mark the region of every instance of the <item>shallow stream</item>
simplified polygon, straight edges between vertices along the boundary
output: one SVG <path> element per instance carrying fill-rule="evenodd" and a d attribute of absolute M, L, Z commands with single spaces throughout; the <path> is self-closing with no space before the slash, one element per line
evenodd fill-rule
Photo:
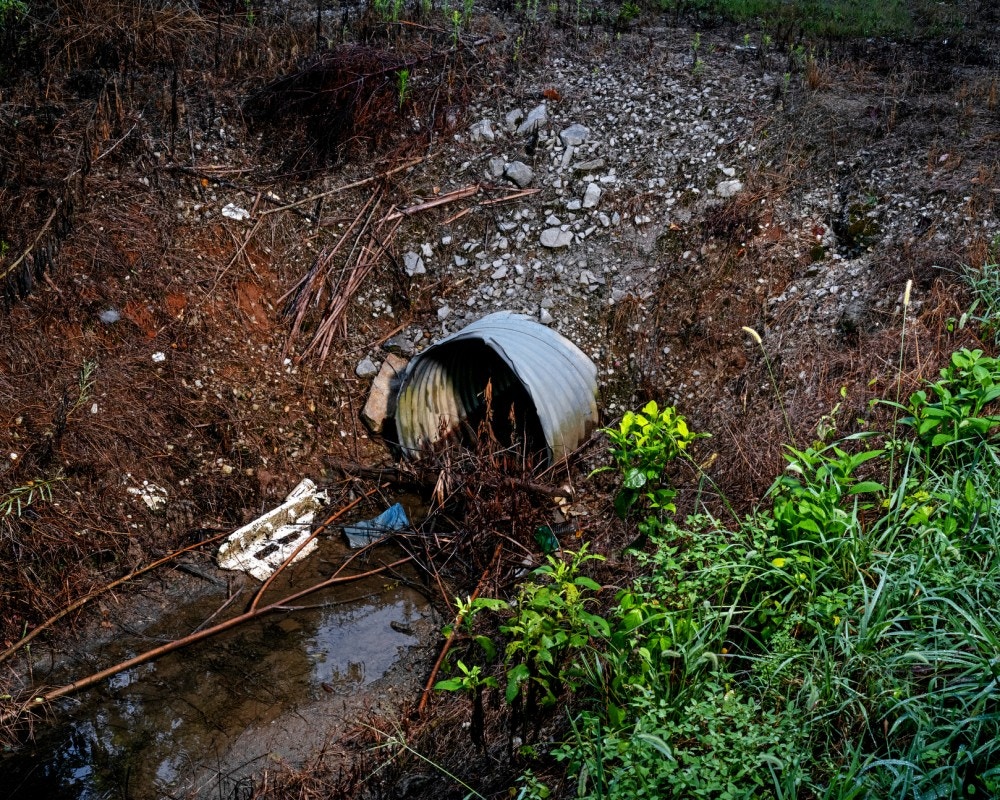
<path fill-rule="evenodd" d="M 39 724 L 34 742 L 0 760 L 0 798 L 100 800 L 107 798 L 226 797 L 248 795 L 250 775 L 278 762 L 301 763 L 333 733 L 363 718 L 364 712 L 418 686 L 423 670 L 412 668 L 421 650 L 415 647 L 432 635 L 437 626 L 425 598 L 393 576 L 382 575 L 320 592 L 299 601 L 298 610 L 276 613 L 117 675 L 97 687 L 60 702 L 50 723 Z M 103 626 L 115 626 L 114 636 L 100 647 L 79 654 L 44 680 L 49 686 L 81 677 L 193 631 L 221 609 L 229 591 L 220 584 L 186 577 L 192 597 L 157 602 L 167 610 L 147 625 L 135 609 L 112 609 Z M 340 538 L 331 538 L 306 560 L 290 567 L 288 581 L 279 580 L 267 598 L 276 599 L 328 577 L 349 554 Z M 212 622 L 242 611 L 251 595 L 246 591 Z M 388 545 L 378 552 L 364 569 L 394 558 Z M 260 585 L 248 577 L 247 589 Z"/>

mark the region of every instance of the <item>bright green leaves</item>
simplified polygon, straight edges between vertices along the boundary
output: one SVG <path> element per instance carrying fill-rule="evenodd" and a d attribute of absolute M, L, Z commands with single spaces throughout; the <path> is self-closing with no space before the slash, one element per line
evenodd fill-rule
<path fill-rule="evenodd" d="M 617 428 L 607 428 L 603 430 L 611 442 L 610 452 L 614 465 L 598 469 L 595 473 L 617 468 L 622 478 L 622 484 L 614 499 L 615 513 L 623 520 L 636 511 L 646 516 L 638 526 L 644 535 L 656 527 L 664 515 L 677 511 L 674 503 L 675 491 L 666 484 L 665 470 L 670 463 L 686 452 L 691 442 L 708 435 L 691 433 L 683 417 L 671 406 L 661 410 L 655 401 L 651 401 L 639 412 L 626 412 Z"/>
<path fill-rule="evenodd" d="M 630 411 L 624 415 L 617 429 L 611 428 L 604 430 L 612 444 L 611 454 L 615 464 L 625 477 L 625 484 L 628 488 L 641 489 L 647 482 L 659 480 L 665 467 L 683 452 L 694 439 L 701 438 L 704 434 L 692 434 L 682 416 L 672 406 L 660 410 L 655 401 L 651 401 L 638 413 Z"/>
<path fill-rule="evenodd" d="M 503 655 L 506 678 L 505 695 L 508 703 L 520 703 L 523 708 L 553 706 L 564 689 L 575 685 L 576 658 L 599 641 L 608 640 L 612 630 L 604 618 L 588 609 L 602 585 L 579 572 L 585 563 L 604 558 L 588 553 L 586 544 L 577 552 L 567 551 L 568 562 L 551 554 L 520 588 L 514 612 L 498 629 L 508 639 Z M 499 599 L 479 598 L 475 600 L 456 600 L 461 634 L 481 649 L 487 663 L 493 663 L 500 653 L 493 639 L 474 630 L 476 617 L 483 610 L 501 613 L 508 613 L 512 606 Z M 478 698 L 484 688 L 499 688 L 496 678 L 485 675 L 480 666 L 469 667 L 460 659 L 456 665 L 461 674 L 438 682 L 434 688 L 445 691 L 464 691 Z"/>
<path fill-rule="evenodd" d="M 608 638 L 612 631 L 604 618 L 589 611 L 586 606 L 592 600 L 590 593 L 600 592 L 601 586 L 595 581 L 579 573 L 581 566 L 590 560 L 604 560 L 599 556 L 587 553 L 585 544 L 578 553 L 568 553 L 570 561 L 566 562 L 552 556 L 532 574 L 536 579 L 522 585 L 516 606 L 518 612 L 499 629 L 509 638 L 505 653 L 507 668 L 506 698 L 509 704 L 521 699 L 528 707 L 534 705 L 549 706 L 555 703 L 563 687 L 573 685 L 572 664 L 574 657 L 591 645 L 592 640 Z"/>
<path fill-rule="evenodd" d="M 949 365 L 941 370 L 941 378 L 926 389 L 915 392 L 903 408 L 908 414 L 899 423 L 912 427 L 926 457 L 933 459 L 945 458 L 956 463 L 966 463 L 973 459 L 978 445 L 995 435 L 1000 423 L 1000 409 L 996 408 L 1000 393 L 1000 359 L 985 356 L 981 350 L 969 350 L 964 348 L 952 354 Z"/>
<path fill-rule="evenodd" d="M 624 477 L 623 486 L 628 489 L 637 490 L 646 485 L 648 479 L 646 474 L 643 470 L 634 467 L 628 470 Z"/>
<path fill-rule="evenodd" d="M 785 458 L 789 463 L 785 474 L 778 477 L 768 492 L 773 504 L 773 517 L 777 531 L 785 539 L 793 539 L 799 536 L 809 539 L 840 536 L 860 532 L 859 513 L 873 506 L 873 499 L 858 496 L 885 493 L 885 488 L 882 483 L 872 480 L 859 481 L 855 473 L 863 464 L 883 456 L 884 450 L 869 450 L 854 454 L 849 453 L 834 444 L 798 450 L 789 446 Z"/>
<path fill-rule="evenodd" d="M 458 660 L 457 665 L 461 675 L 456 677 L 436 682 L 433 688 L 440 691 L 462 691 L 473 694 L 485 687 L 498 688 L 498 683 L 494 677 L 483 675 L 479 666 L 467 667 L 462 660 Z"/>

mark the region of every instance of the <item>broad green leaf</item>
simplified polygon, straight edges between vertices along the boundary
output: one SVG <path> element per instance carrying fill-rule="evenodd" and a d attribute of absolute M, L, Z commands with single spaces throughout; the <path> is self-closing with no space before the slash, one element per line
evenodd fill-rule
<path fill-rule="evenodd" d="M 512 703 L 519 693 L 521 685 L 530 678 L 530 671 L 526 664 L 522 663 L 517 665 L 507 673 L 507 679 L 508 677 L 505 695 L 507 703 Z"/>
<path fill-rule="evenodd" d="M 811 519 L 801 519 L 796 523 L 795 527 L 801 530 L 809 531 L 817 534 L 821 533 L 821 530 L 817 523 Z"/>
<path fill-rule="evenodd" d="M 667 758 L 672 761 L 676 760 L 673 755 L 671 750 L 667 743 L 661 738 L 652 734 L 644 733 L 638 733 L 636 738 L 649 744 Z"/>
<path fill-rule="evenodd" d="M 636 490 L 642 488 L 647 482 L 647 478 L 645 472 L 638 468 L 630 468 L 624 478 L 623 485 L 628 489 Z"/>
<path fill-rule="evenodd" d="M 494 661 L 497 652 L 495 643 L 488 637 L 484 635 L 478 635 L 474 637 L 474 641 L 483 649 L 489 661 Z"/>
<path fill-rule="evenodd" d="M 614 501 L 614 507 L 616 514 L 619 518 L 624 520 L 627 516 L 628 512 L 635 502 L 638 496 L 633 491 L 627 490 L 622 490 L 616 494 Z"/>
<path fill-rule="evenodd" d="M 884 492 L 887 488 L 882 484 L 875 481 L 862 481 L 853 486 L 848 493 L 852 495 L 863 493 L 869 493 Z"/>

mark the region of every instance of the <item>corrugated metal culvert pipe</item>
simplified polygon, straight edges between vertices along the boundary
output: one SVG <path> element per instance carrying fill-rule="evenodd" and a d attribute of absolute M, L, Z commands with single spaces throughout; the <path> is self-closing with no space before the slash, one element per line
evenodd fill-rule
<path fill-rule="evenodd" d="M 526 316 L 507 312 L 496 312 L 439 341 L 414 358 L 400 376 L 392 415 L 399 445 L 407 455 L 416 457 L 443 439 L 461 434 L 463 428 L 474 431 L 483 414 L 487 384 L 492 383 L 493 430 L 506 423 L 512 405 L 516 414 L 515 430 L 506 433 L 525 437 L 529 447 L 544 451 L 550 463 L 562 460 L 583 442 L 597 423 L 597 369 L 591 360 L 574 344 L 555 331 Z"/>

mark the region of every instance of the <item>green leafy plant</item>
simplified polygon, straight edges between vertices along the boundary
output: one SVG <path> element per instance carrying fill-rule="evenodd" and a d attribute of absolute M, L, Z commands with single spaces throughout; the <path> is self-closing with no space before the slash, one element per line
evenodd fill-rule
<path fill-rule="evenodd" d="M 12 488 L 0 495 L 0 517 L 21 517 L 27 509 L 39 502 L 51 502 L 53 494 L 53 488 L 64 480 L 63 476 L 57 475 L 46 479 L 38 478 Z"/>
<path fill-rule="evenodd" d="M 513 800 L 547 800 L 553 795 L 548 786 L 535 776 L 532 770 L 528 769 L 518 779 L 519 787 L 516 794 L 512 793 Z"/>
<path fill-rule="evenodd" d="M 0 26 L 2 26 L 21 19 L 27 15 L 29 9 L 27 4 L 21 0 L 0 0 Z M 0 252 L 0 257 L 4 254 Z"/>
<path fill-rule="evenodd" d="M 396 73 L 397 77 L 397 91 L 399 108 L 401 111 L 409 96 L 410 90 L 410 70 L 406 68 L 400 70 Z"/>
<path fill-rule="evenodd" d="M 617 27 L 621 28 L 626 26 L 632 21 L 638 18 L 641 14 L 641 9 L 637 3 L 632 0 L 626 0 L 621 6 L 617 18 Z"/>
<path fill-rule="evenodd" d="M 580 574 L 581 567 L 589 561 L 604 560 L 601 556 L 588 553 L 586 544 L 577 552 L 568 552 L 569 562 L 548 555 L 545 563 L 533 572 L 533 580 L 522 585 L 518 596 L 516 613 L 499 629 L 509 638 L 505 653 L 507 669 L 506 699 L 510 703 L 520 702 L 524 708 L 553 705 L 563 687 L 574 683 L 571 667 L 572 656 L 586 649 L 593 639 L 603 639 L 610 635 L 609 625 L 602 617 L 587 610 L 587 604 L 601 587 L 589 577 Z"/>
<path fill-rule="evenodd" d="M 768 790 L 774 783 L 775 772 L 800 773 L 797 745 L 802 734 L 794 729 L 791 717 L 767 708 L 727 686 L 724 674 L 700 683 L 697 696 L 683 703 L 662 702 L 660 698 L 636 701 L 640 716 L 634 728 L 616 731 L 603 728 L 593 714 L 583 714 L 577 721 L 578 739 L 553 752 L 557 759 L 568 762 L 571 773 L 577 774 L 577 797 L 623 800 L 639 797 L 672 798 L 740 798 L 773 796 Z"/>
<path fill-rule="evenodd" d="M 481 611 L 488 610 L 496 612 L 508 610 L 509 606 L 502 600 L 491 598 L 481 598 L 461 600 L 461 598 L 456 598 L 456 619 L 460 620 L 460 631 L 478 645 L 485 653 L 488 660 L 492 661 L 496 656 L 496 646 L 491 638 L 483 634 L 474 634 L 476 618 Z M 442 629 L 445 636 L 449 636 L 455 631 L 451 624 Z"/>
<path fill-rule="evenodd" d="M 815 536 L 843 537 L 847 535 L 860 533 L 858 526 L 858 512 L 869 509 L 875 504 L 871 501 L 860 502 L 862 495 L 886 492 L 886 487 L 875 480 L 859 481 L 855 473 L 864 463 L 883 457 L 884 451 L 879 449 L 850 453 L 840 447 L 839 443 L 800 450 L 790 447 L 785 455 L 788 465 L 785 473 L 777 478 L 768 492 L 773 504 L 771 515 L 777 532 L 784 540 Z M 852 437 L 852 441 L 868 437 Z"/>
<path fill-rule="evenodd" d="M 788 449 L 786 471 L 775 480 L 764 502 L 729 529 L 710 516 L 662 520 L 650 529 L 649 547 L 635 555 L 642 572 L 607 614 L 610 631 L 575 653 L 568 679 L 580 701 L 565 742 L 553 750 L 582 798 L 732 798 L 993 797 L 1000 782 L 1000 683 L 996 652 L 1000 652 L 1000 440 L 995 410 L 1000 364 L 980 351 L 956 351 L 937 379 L 901 402 L 903 438 L 871 432 L 835 439 L 835 423 L 825 422 L 823 441 Z M 627 476 L 637 442 L 625 433 L 650 422 L 651 409 L 618 433 L 616 468 Z M 900 468 L 898 484 L 885 485 L 894 464 Z"/>
<path fill-rule="evenodd" d="M 623 484 L 614 501 L 616 511 L 623 520 L 641 499 L 645 510 L 656 513 L 676 511 L 673 501 L 676 492 L 665 484 L 664 471 L 669 464 L 685 452 L 691 442 L 706 435 L 693 433 L 689 430 L 685 419 L 672 407 L 660 409 L 655 401 L 651 401 L 639 412 L 626 412 L 617 429 L 611 428 L 602 430 L 611 440 L 611 451 L 614 467 L 599 468 L 595 473 L 615 468 L 622 474 Z"/>
<path fill-rule="evenodd" d="M 457 666 L 462 675 L 436 682 L 433 688 L 439 691 L 466 692 L 472 695 L 479 695 L 483 688 L 498 688 L 497 678 L 483 675 L 479 666 L 467 667 L 462 660 L 457 660 Z"/>
<path fill-rule="evenodd" d="M 696 31 L 693 35 L 690 48 L 692 55 L 692 64 L 694 69 L 697 70 L 700 61 L 699 54 L 701 43 L 701 33 Z"/>
<path fill-rule="evenodd" d="M 991 260 L 977 268 L 965 267 L 962 274 L 974 295 L 974 299 L 969 309 L 963 316 L 962 321 L 971 320 L 979 324 L 982 335 L 996 346 L 1000 346 L 1000 236 L 993 243 Z"/>
<path fill-rule="evenodd" d="M 962 349 L 952 354 L 949 364 L 941 370 L 939 380 L 912 394 L 905 405 L 889 403 L 907 414 L 898 423 L 912 428 L 926 458 L 968 461 L 977 458 L 978 446 L 990 437 L 994 437 L 1000 423 L 1000 413 L 988 413 L 992 410 L 1000 411 L 997 401 L 1000 397 L 1000 359 L 984 355 L 983 351 Z"/>

